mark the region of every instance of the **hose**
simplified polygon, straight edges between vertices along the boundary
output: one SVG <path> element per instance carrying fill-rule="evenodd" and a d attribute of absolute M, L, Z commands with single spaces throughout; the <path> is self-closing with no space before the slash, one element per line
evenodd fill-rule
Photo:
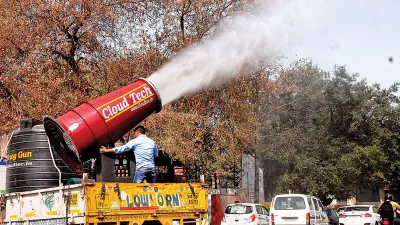
<path fill-rule="evenodd" d="M 56 168 L 59 174 L 59 186 L 62 186 L 62 181 L 61 172 L 60 170 L 57 166 L 55 162 L 54 156 L 53 154 L 52 147 L 50 143 L 49 139 L 47 136 L 48 146 L 49 144 L 49 149 L 52 159 L 54 167 Z"/>

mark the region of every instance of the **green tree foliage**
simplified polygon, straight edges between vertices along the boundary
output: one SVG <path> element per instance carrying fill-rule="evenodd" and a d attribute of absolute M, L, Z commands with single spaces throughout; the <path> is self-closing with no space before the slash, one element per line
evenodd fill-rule
<path fill-rule="evenodd" d="M 377 184 L 390 182 L 394 185 L 399 184 L 399 161 L 400 145 L 399 132 L 400 119 L 399 97 L 395 95 L 398 83 L 387 89 L 382 89 L 377 85 L 368 85 L 365 80 L 359 80 L 358 74 L 349 74 L 344 67 L 336 67 L 332 75 L 322 71 L 308 62 L 298 62 L 282 73 L 279 81 L 293 87 L 293 92 L 277 95 L 271 95 L 269 101 L 272 111 L 268 112 L 263 115 L 264 124 L 259 148 L 262 153 L 264 163 L 267 195 L 271 196 L 276 193 L 291 191 L 311 194 L 324 197 L 330 194 L 340 199 L 345 199 L 360 193 L 361 188 L 375 188 Z"/>

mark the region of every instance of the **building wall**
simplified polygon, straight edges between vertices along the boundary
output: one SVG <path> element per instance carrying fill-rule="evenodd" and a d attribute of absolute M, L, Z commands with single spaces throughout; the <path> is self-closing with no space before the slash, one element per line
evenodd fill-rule
<path fill-rule="evenodd" d="M 249 155 L 244 155 L 242 158 L 242 172 L 244 173 L 241 182 L 241 188 L 246 189 L 248 197 L 250 203 L 254 203 L 255 201 L 255 161 L 253 156 Z M 260 167 L 259 178 L 259 200 L 260 202 L 264 202 L 264 191 L 263 176 L 263 172 L 261 168 Z"/>
<path fill-rule="evenodd" d="M 379 192 L 378 189 L 363 189 L 361 193 L 356 198 L 357 202 L 380 202 Z"/>

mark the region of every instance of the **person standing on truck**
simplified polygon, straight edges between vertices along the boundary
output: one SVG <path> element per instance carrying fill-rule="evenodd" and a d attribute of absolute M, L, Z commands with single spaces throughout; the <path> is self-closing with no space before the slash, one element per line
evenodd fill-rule
<path fill-rule="evenodd" d="M 118 147 L 110 148 L 106 148 L 102 145 L 100 149 L 100 153 L 108 153 L 121 154 L 132 150 L 135 156 L 136 164 L 136 169 L 134 179 L 134 183 L 142 183 L 144 179 L 149 183 L 156 183 L 156 175 L 154 158 L 158 156 L 158 149 L 156 143 L 145 135 L 146 130 L 143 126 L 139 125 L 134 130 L 134 139 L 133 139 L 124 145 Z"/>

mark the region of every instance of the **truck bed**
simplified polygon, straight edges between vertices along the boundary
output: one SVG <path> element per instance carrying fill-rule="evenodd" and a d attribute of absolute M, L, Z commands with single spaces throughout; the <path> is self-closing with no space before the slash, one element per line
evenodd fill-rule
<path fill-rule="evenodd" d="M 206 224 L 208 204 L 207 199 L 207 188 L 200 184 L 177 183 L 159 184 L 110 183 L 104 183 L 97 182 L 93 183 L 78 184 L 18 193 L 7 194 L 5 198 L 6 202 L 5 217 L 3 224 L 12 225 L 16 224 L 21 225 L 30 224 L 53 225 L 70 223 L 71 224 L 125 224 L 129 225 L 154 224 L 149 221 L 158 221 L 162 224 Z"/>

